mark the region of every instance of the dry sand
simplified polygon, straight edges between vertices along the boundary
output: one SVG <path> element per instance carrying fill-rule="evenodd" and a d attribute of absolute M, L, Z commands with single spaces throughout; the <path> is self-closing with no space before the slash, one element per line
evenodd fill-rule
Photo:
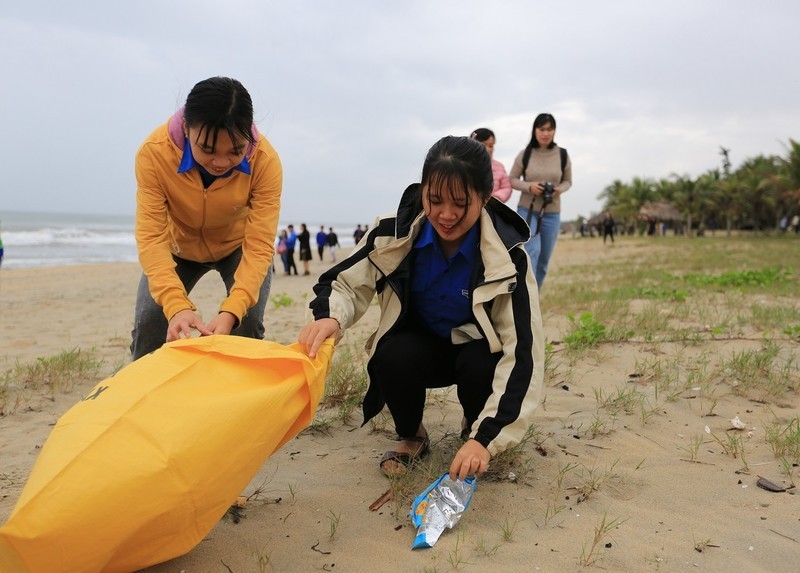
<path fill-rule="evenodd" d="M 378 469 L 379 457 L 392 443 L 391 427 L 360 426 L 360 415 L 348 425 L 336 423 L 328 435 L 305 431 L 269 458 L 243 495 L 263 485 L 261 499 L 249 501 L 239 524 L 226 517 L 187 555 L 151 568 L 148 572 L 355 571 L 576 571 L 591 549 L 594 533 L 604 516 L 623 522 L 603 539 L 594 567 L 606 571 L 796 571 L 800 549 L 800 503 L 792 493 L 770 493 L 756 486 L 757 474 L 788 486 L 764 439 L 764 427 L 777 416 L 797 415 L 798 396 L 788 396 L 785 403 L 767 405 L 726 394 L 707 418 L 708 400 L 685 398 L 663 404 L 646 419 L 639 413 L 620 416 L 609 435 L 591 439 L 587 431 L 596 417 L 595 387 L 610 393 L 633 384 L 647 392 L 647 381 L 628 378 L 645 358 L 674 356 L 680 347 L 668 345 L 613 344 L 579 358 L 571 370 L 559 367 L 546 383 L 546 399 L 535 420 L 544 439 L 539 452 L 529 444 L 524 457 L 532 460 L 517 482 L 479 480 L 473 503 L 455 530 L 445 533 L 433 549 L 411 551 L 415 531 L 407 516 L 409 506 L 390 501 L 374 513 L 367 508 L 390 486 Z M 104 376 L 126 364 L 135 293 L 139 272 L 137 264 L 0 271 L 0 297 L 4 309 L 0 321 L 0 371 L 69 349 L 93 349 L 104 361 Z M 72 390 L 52 397 L 34 395 L 18 412 L 0 418 L 0 523 L 8 517 L 53 423 L 95 383 L 78 380 Z M 330 264 L 313 261 L 311 277 L 275 276 L 271 294 L 284 293 L 296 302 L 288 307 L 267 306 L 267 337 L 282 343 L 293 342 L 304 320 L 304 300 L 318 274 Z M 460 414 L 454 395 L 443 393 L 427 407 L 425 422 L 434 443 L 431 472 L 442 471 L 454 447 Z M 634 255 L 623 239 L 610 249 L 597 240 L 560 240 L 550 272 L 556 278 L 559 270 L 601 257 L 616 258 Z M 704 434 L 705 425 L 721 436 L 736 415 L 748 425 L 742 436 L 750 472 L 740 472 L 744 464 L 707 440 L 698 449 L 696 463 L 690 460 L 691 440 Z M 209 275 L 200 282 L 193 296 L 205 316 L 212 315 L 223 292 L 218 277 Z M 559 285 L 555 280 L 544 288 L 542 303 L 548 341 L 561 340 L 567 324 L 563 316 L 547 313 L 547 289 Z M 359 344 L 377 323 L 376 307 L 345 337 L 345 343 Z M 746 340 L 694 346 L 688 352 L 726 353 L 758 344 Z M 594 480 L 600 487 L 583 500 L 578 490 Z M 574 464 L 558 488 L 559 473 Z M 332 522 L 338 522 L 331 540 Z"/>

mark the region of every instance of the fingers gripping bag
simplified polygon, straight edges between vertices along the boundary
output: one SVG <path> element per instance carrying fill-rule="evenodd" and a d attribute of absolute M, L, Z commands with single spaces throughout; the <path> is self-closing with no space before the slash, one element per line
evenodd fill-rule
<path fill-rule="evenodd" d="M 412 549 L 432 547 L 436 542 L 445 529 L 452 529 L 457 523 L 469 505 L 476 487 L 476 481 L 474 477 L 454 481 L 449 478 L 449 474 L 445 473 L 435 481 L 421 494 L 413 502 L 410 515 L 413 523 L 418 528 L 416 537 L 412 545 Z"/>

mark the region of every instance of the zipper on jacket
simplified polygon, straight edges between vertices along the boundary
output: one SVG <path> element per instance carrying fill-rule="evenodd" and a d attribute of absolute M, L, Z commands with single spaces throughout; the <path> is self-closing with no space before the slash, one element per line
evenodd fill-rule
<path fill-rule="evenodd" d="M 200 232 L 202 242 L 208 253 L 209 262 L 214 259 L 213 254 L 209 246 L 205 233 L 205 227 L 207 208 L 207 202 L 208 188 L 204 186 L 202 197 L 202 212 Z"/>

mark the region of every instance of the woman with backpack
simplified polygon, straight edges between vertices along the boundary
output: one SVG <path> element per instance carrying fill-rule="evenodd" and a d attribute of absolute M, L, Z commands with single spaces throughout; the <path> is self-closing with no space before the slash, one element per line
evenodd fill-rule
<path fill-rule="evenodd" d="M 565 149 L 558 146 L 554 140 L 556 129 L 556 120 L 551 114 L 541 113 L 534 119 L 530 143 L 517 155 L 509 175 L 513 188 L 521 192 L 517 211 L 528 223 L 531 228 L 531 237 L 524 246 L 529 256 L 537 283 L 540 290 L 546 277 L 548 265 L 560 231 L 561 196 L 572 186 L 572 170 L 571 161 Z"/>

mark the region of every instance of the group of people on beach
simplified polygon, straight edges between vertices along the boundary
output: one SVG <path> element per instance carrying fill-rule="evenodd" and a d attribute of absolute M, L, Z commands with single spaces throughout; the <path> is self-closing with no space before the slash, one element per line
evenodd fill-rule
<path fill-rule="evenodd" d="M 544 339 L 538 297 L 559 232 L 561 195 L 571 187 L 571 159 L 555 142 L 556 119 L 545 112 L 534 119 L 530 142 L 518 153 L 509 173 L 492 157 L 496 138 L 492 131 L 483 127 L 466 136 L 445 136 L 434 143 L 424 159 L 420 181 L 404 187 L 396 212 L 363 229 L 350 255 L 336 262 L 337 235 L 321 227 L 316 239 L 320 261 L 327 245 L 334 264 L 320 276 L 308 303 L 311 319 L 297 335 L 302 349 L 312 358 L 326 339 L 337 339 L 361 318 L 377 295 L 381 308 L 378 326 L 367 347 L 369 386 L 363 401 L 364 424 L 387 405 L 399 439 L 381 458 L 380 469 L 390 477 L 404 472 L 431 449 L 423 417 L 426 389 L 454 385 L 463 411 L 460 446 L 448 468 L 453 479 L 484 473 L 492 456 L 521 442 L 541 399 L 544 370 Z M 193 335 L 229 334 L 264 339 L 263 317 L 271 286 L 274 252 L 281 254 L 285 274 L 298 273 L 294 260 L 295 247 L 307 276 L 312 255 L 309 229 L 302 223 L 298 234 L 290 224 L 276 240 L 282 185 L 282 166 L 276 150 L 254 124 L 252 98 L 241 83 L 231 78 L 213 77 L 195 84 L 182 107 L 144 141 L 136 155 L 137 200 L 136 239 L 143 272 L 137 293 L 131 350 L 134 361 L 170 341 Z M 205 323 L 189 295 L 201 276 L 212 270 L 219 272 L 227 291 L 216 315 Z M 521 193 L 515 210 L 507 205 L 513 188 Z"/>
<path fill-rule="evenodd" d="M 310 275 L 309 265 L 312 259 L 311 236 L 306 224 L 302 223 L 300 227 L 300 233 L 296 232 L 292 224 L 281 231 L 274 251 L 280 256 L 286 276 L 299 275 L 294 258 L 296 248 L 299 252 L 299 259 L 303 266 L 303 275 Z M 336 250 L 339 246 L 338 237 L 331 226 L 326 234 L 324 226 L 320 226 L 315 238 L 319 260 L 324 261 L 324 249 L 328 248 L 332 262 L 336 262 Z"/>

